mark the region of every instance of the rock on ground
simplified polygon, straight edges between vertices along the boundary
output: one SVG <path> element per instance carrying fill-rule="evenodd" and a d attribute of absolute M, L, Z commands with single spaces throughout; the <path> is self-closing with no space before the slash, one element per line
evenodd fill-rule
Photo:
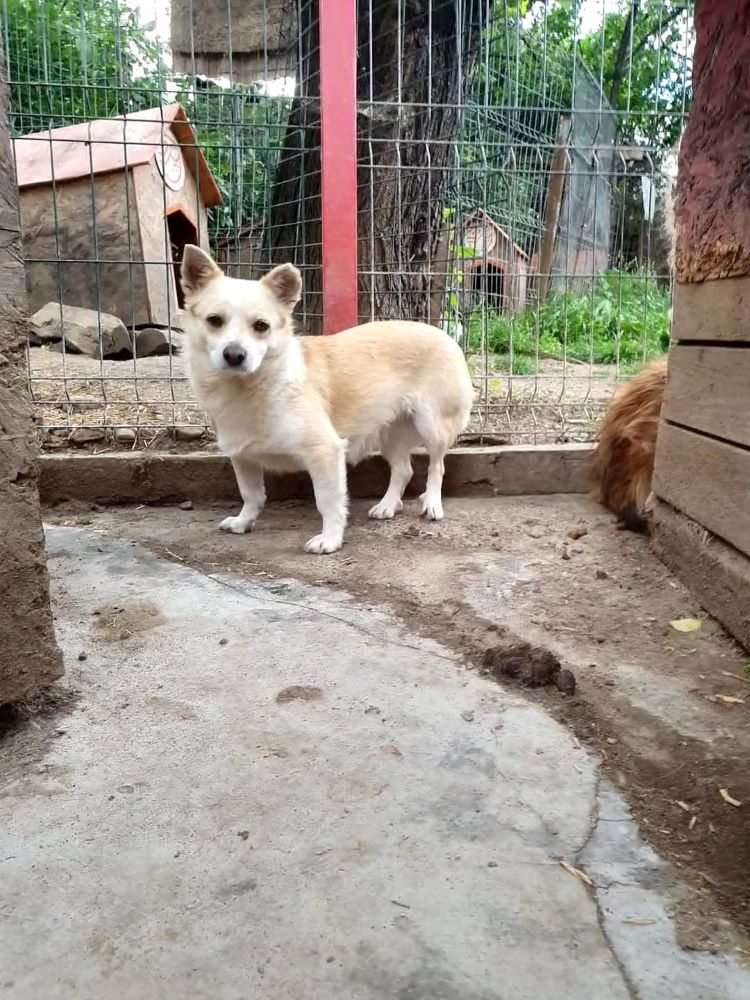
<path fill-rule="evenodd" d="M 171 353 L 175 354 L 182 350 L 182 335 L 179 330 L 172 329 L 149 327 L 136 331 L 136 357 L 157 356 L 163 356 Z"/>
<path fill-rule="evenodd" d="M 42 343 L 64 343 L 67 350 L 99 359 L 132 351 L 131 335 L 121 320 L 113 315 L 86 308 L 72 306 L 49 302 L 31 317 L 32 335 Z"/>

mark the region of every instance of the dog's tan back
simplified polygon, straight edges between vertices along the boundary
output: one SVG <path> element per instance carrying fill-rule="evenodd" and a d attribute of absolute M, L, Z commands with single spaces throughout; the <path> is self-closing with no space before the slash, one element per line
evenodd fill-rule
<path fill-rule="evenodd" d="M 315 391 L 324 401 L 330 419 L 338 434 L 351 442 L 365 439 L 376 429 L 389 425 L 403 414 L 404 401 L 412 400 L 412 410 L 416 410 L 420 400 L 428 400 L 436 415 L 440 415 L 445 437 L 453 441 L 467 424 L 474 392 L 465 373 L 465 363 L 460 348 L 441 331 L 425 324 L 405 321 L 382 321 L 365 324 L 329 337 L 304 337 L 300 339 L 308 378 Z"/>
<path fill-rule="evenodd" d="M 609 406 L 599 431 L 592 469 L 593 494 L 596 500 L 607 506 L 618 518 L 623 526 L 637 530 L 644 526 L 645 507 L 650 494 L 659 422 L 667 374 L 667 358 L 662 358 L 650 363 L 620 389 Z"/>

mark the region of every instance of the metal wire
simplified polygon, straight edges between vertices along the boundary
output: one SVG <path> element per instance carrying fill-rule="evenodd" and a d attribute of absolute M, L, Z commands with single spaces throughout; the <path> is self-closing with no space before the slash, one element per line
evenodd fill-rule
<path fill-rule="evenodd" d="M 675 151 L 690 100 L 692 4 L 686 0 L 358 0 L 359 318 L 418 318 L 440 325 L 464 347 L 479 394 L 469 436 L 491 442 L 536 443 L 589 440 L 616 383 L 667 348 L 671 281 L 662 215 L 675 167 Z M 270 264 L 292 259 L 302 270 L 306 288 L 297 323 L 302 332 L 319 333 L 322 319 L 318 3 L 326 0 L 172 1 L 171 16 L 154 0 L 1 0 L 2 28 L 10 88 L 12 133 L 46 149 L 48 178 L 34 181 L 29 142 L 16 148 L 25 259 L 32 310 L 45 305 L 88 307 L 95 312 L 95 358 L 75 351 L 74 340 L 29 340 L 29 383 L 45 445 L 149 446 L 169 435 L 186 440 L 211 436 L 204 415 L 192 400 L 183 367 L 176 258 L 188 238 L 203 242 L 232 276 L 258 277 Z M 113 358 L 107 355 L 109 321 L 99 315 L 114 310 L 129 332 Z M 139 356 L 145 327 L 162 329 L 162 354 Z M 106 133 L 100 120 L 147 112 L 136 142 L 128 120 Z M 176 147 L 183 160 L 181 189 L 164 179 Z M 180 103 L 194 133 L 176 126 L 168 108 Z M 210 206 L 204 162 L 223 199 Z M 64 147 L 49 130 L 77 125 Z"/>

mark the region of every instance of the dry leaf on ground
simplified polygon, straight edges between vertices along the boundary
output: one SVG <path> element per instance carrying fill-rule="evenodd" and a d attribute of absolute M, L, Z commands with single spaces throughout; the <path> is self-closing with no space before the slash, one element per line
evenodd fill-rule
<path fill-rule="evenodd" d="M 740 704 L 744 704 L 744 699 L 737 697 L 718 694 L 714 694 L 712 695 L 706 696 L 707 700 L 716 703 L 721 703 L 729 705 Z"/>
<path fill-rule="evenodd" d="M 564 868 L 568 872 L 578 878 L 588 886 L 593 887 L 594 883 L 590 877 L 584 872 L 561 859 L 559 862 L 560 866 Z"/>
<path fill-rule="evenodd" d="M 741 807 L 742 803 L 731 796 L 728 790 L 724 788 L 719 789 L 719 793 L 722 799 L 729 804 L 737 808 Z"/>
<path fill-rule="evenodd" d="M 670 625 L 676 630 L 685 633 L 696 631 L 701 627 L 702 623 L 700 619 L 690 618 L 681 618 L 670 621 Z"/>

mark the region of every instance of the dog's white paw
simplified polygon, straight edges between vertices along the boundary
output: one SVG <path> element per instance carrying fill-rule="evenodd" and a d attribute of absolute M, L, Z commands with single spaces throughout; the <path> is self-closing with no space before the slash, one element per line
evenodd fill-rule
<path fill-rule="evenodd" d="M 421 508 L 421 516 L 425 517 L 430 520 L 441 520 L 443 517 L 443 507 L 440 499 L 429 498 L 426 493 L 420 496 Z"/>
<path fill-rule="evenodd" d="M 228 516 L 219 524 L 219 530 L 226 532 L 237 534 L 243 534 L 251 530 L 254 522 L 243 519 L 239 516 Z"/>
<path fill-rule="evenodd" d="M 304 547 L 306 552 L 314 554 L 330 554 L 342 548 L 343 538 L 339 538 L 327 536 L 321 533 L 308 540 Z"/>
<path fill-rule="evenodd" d="M 384 500 L 382 500 L 368 511 L 368 516 L 373 519 L 391 519 L 399 512 L 403 509 L 403 504 L 401 500 L 396 501 L 395 505 L 386 504 Z"/>

